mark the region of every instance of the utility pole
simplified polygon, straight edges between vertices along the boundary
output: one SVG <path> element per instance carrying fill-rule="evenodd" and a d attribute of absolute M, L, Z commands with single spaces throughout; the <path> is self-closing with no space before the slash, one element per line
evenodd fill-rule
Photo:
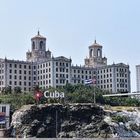
<path fill-rule="evenodd" d="M 57 126 L 58 128 L 57 123 L 57 119 L 58 113 L 56 109 L 56 137 L 57 139 L 57 135 L 58 131 L 57 133 Z"/>
<path fill-rule="evenodd" d="M 94 104 L 96 104 L 96 100 L 95 93 L 95 85 L 94 87 Z"/>

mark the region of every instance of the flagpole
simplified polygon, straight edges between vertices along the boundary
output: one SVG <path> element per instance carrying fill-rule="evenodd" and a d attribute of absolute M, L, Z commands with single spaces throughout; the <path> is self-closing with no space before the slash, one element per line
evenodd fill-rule
<path fill-rule="evenodd" d="M 94 91 L 94 104 L 96 104 L 96 99 L 95 94 L 96 96 L 95 92 L 96 84 L 95 76 L 93 81 Z"/>
<path fill-rule="evenodd" d="M 94 88 L 94 104 L 96 104 L 95 92 L 95 85 Z"/>

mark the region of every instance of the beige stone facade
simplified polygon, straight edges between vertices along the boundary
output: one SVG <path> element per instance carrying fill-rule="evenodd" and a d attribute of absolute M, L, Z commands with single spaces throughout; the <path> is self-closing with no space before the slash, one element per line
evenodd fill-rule
<path fill-rule="evenodd" d="M 34 86 L 38 85 L 42 88 L 45 89 L 51 86 L 52 87 L 64 86 L 68 83 L 75 84 L 84 84 L 85 80 L 92 79 L 96 79 L 96 86 L 101 89 L 110 91 L 114 93 L 119 92 L 130 92 L 130 75 L 129 66 L 122 63 L 117 64 L 107 65 L 107 58 L 102 56 L 102 46 L 96 43 L 96 40 L 93 45 L 89 46 L 89 58 L 85 59 L 85 66 L 72 66 L 72 62 L 71 58 L 67 58 L 63 56 L 55 57 L 52 56 L 51 51 L 46 51 L 46 38 L 44 37 L 38 32 L 36 36 L 31 39 L 31 51 L 28 51 L 26 54 L 27 61 L 12 60 L 6 59 L 0 59 L 0 92 L 6 87 L 11 87 L 12 91 L 16 87 L 20 87 L 24 91 L 31 91 Z"/>

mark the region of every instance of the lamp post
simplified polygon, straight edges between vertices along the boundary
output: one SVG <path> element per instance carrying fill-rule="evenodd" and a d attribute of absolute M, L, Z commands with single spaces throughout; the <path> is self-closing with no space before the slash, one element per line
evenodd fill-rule
<path fill-rule="evenodd" d="M 95 92 L 95 85 L 94 88 L 94 104 L 96 104 Z"/>
<path fill-rule="evenodd" d="M 58 126 L 58 125 L 57 122 L 58 124 L 57 120 L 58 116 L 58 112 L 56 108 L 56 137 L 57 139 L 58 130 L 57 132 Z"/>
<path fill-rule="evenodd" d="M 93 82 L 94 92 L 93 90 L 94 94 L 93 92 L 94 96 L 94 104 L 96 104 L 96 96 L 95 92 L 96 84 L 96 77 L 93 77 Z"/>

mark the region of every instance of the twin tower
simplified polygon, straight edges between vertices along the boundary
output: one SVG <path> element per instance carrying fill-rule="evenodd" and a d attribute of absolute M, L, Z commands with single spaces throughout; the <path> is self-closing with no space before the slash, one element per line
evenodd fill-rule
<path fill-rule="evenodd" d="M 51 51 L 46 51 L 46 38 L 41 35 L 40 36 L 39 30 L 37 34 L 35 37 L 31 38 L 31 51 L 28 51 L 26 54 L 27 61 L 32 62 L 36 62 L 43 61 L 51 59 Z M 106 66 L 107 64 L 107 59 L 106 57 L 102 57 L 102 46 L 96 43 L 96 39 L 94 43 L 94 44 L 90 46 L 89 47 L 89 57 L 85 59 L 85 67 L 97 67 Z"/>
<path fill-rule="evenodd" d="M 26 54 L 26 57 L 27 61 L 34 62 L 44 61 L 50 59 L 51 59 L 51 53 L 48 49 L 48 51 L 46 51 L 46 38 L 41 35 L 40 36 L 39 30 L 37 34 L 37 35 L 32 38 L 31 39 L 31 53 L 29 50 Z"/>

